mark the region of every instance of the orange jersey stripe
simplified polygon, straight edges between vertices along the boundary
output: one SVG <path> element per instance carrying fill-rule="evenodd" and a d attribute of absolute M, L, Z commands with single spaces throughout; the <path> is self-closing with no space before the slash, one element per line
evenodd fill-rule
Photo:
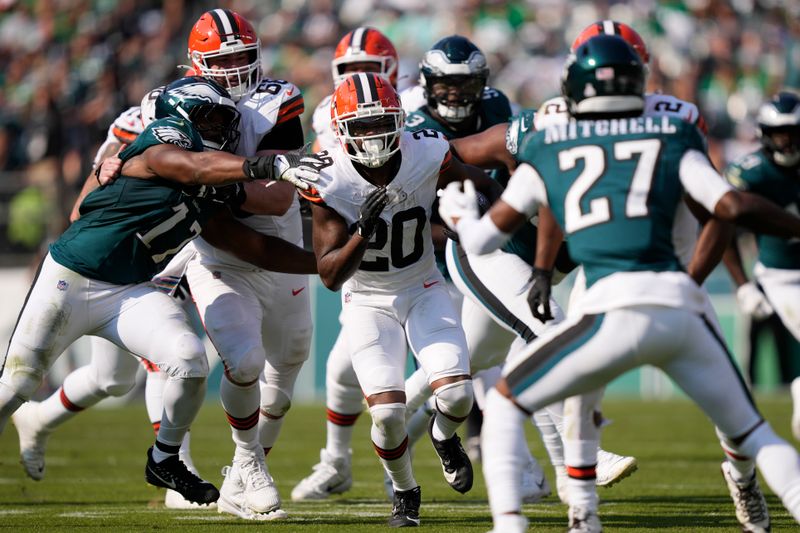
<path fill-rule="evenodd" d="M 450 167 L 452 162 L 452 152 L 448 151 L 445 156 L 440 166 L 439 174 L 440 172 L 440 174 L 447 171 Z"/>
<path fill-rule="evenodd" d="M 294 112 L 286 115 L 279 115 L 278 119 L 277 124 L 281 124 L 286 122 L 299 116 L 303 113 L 304 110 L 301 106 L 301 108 Z"/>

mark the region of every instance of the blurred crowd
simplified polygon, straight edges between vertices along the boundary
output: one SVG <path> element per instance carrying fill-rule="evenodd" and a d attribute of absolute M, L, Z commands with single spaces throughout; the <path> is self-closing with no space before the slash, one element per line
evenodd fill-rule
<path fill-rule="evenodd" d="M 137 105 L 146 90 L 183 75 L 179 65 L 186 65 L 186 39 L 192 23 L 207 9 L 226 6 L 252 20 L 261 38 L 263 67 L 268 76 L 287 79 L 304 89 L 307 124 L 317 103 L 332 90 L 330 66 L 334 46 L 343 34 L 358 25 L 371 25 L 383 31 L 396 45 L 401 57 L 400 88 L 416 83 L 418 58 L 437 38 L 454 33 L 466 35 L 480 47 L 490 60 L 490 82 L 522 107 L 533 107 L 559 92 L 560 70 L 572 39 L 587 23 L 607 17 L 628 23 L 643 35 L 651 53 L 649 86 L 698 103 L 709 125 L 712 157 L 719 166 L 751 147 L 755 132 L 753 116 L 761 101 L 783 87 L 800 88 L 800 0 L 644 0 L 616 1 L 517 0 L 507 1 L 449 0 L 243 0 L 239 1 L 69 0 L 0 0 L 0 204 L 9 203 L 0 213 L 7 230 L 0 246 L 30 246 L 62 228 L 67 210 L 89 169 L 94 152 L 105 136 L 108 125 L 126 106 Z M 31 217 L 42 219 L 38 232 L 30 222 Z"/>

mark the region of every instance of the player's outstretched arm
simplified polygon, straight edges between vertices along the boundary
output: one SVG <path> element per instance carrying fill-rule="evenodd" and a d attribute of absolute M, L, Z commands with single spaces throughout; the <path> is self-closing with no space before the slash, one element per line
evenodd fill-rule
<path fill-rule="evenodd" d="M 763 320 L 775 312 L 765 295 L 753 281 L 749 281 L 744 269 L 738 245 L 737 239 L 734 235 L 730 240 L 723 256 L 723 261 L 729 273 L 737 288 L 735 293 L 739 307 L 745 313 L 758 320 Z"/>
<path fill-rule="evenodd" d="M 510 172 L 516 169 L 516 161 L 506 148 L 506 135 L 508 128 L 508 123 L 498 124 L 480 133 L 449 141 L 454 153 L 464 163 L 486 169 L 506 167 Z"/>
<path fill-rule="evenodd" d="M 227 209 L 221 209 L 215 216 L 211 218 L 203 230 L 203 238 L 213 246 L 230 253 L 240 259 L 263 269 L 278 272 L 300 274 L 317 274 L 316 261 L 314 254 L 280 238 L 262 234 L 237 221 Z"/>
<path fill-rule="evenodd" d="M 248 213 L 262 215 L 281 216 L 285 214 L 291 206 L 295 196 L 295 187 L 288 183 L 284 182 L 265 181 L 259 180 L 260 181 L 249 182 L 244 184 L 246 195 L 246 199 L 239 208 Z"/>
<path fill-rule="evenodd" d="M 703 283 L 723 257 L 724 252 L 732 238 L 735 231 L 735 226 L 719 219 L 712 217 L 708 211 L 690 197 L 686 196 L 684 200 L 692 213 L 703 226 L 697 241 L 692 258 L 687 268 L 687 272 L 699 286 Z"/>

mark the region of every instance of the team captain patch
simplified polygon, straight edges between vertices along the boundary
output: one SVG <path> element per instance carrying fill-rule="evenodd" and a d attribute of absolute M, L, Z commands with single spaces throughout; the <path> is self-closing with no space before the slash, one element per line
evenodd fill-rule
<path fill-rule="evenodd" d="M 190 138 L 182 131 L 176 128 L 167 126 L 161 126 L 152 128 L 153 133 L 158 140 L 166 144 L 173 144 L 185 149 L 191 148 L 192 142 Z"/>

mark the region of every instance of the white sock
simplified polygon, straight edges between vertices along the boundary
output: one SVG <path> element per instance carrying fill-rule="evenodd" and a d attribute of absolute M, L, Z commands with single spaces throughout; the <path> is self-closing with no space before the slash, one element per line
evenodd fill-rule
<path fill-rule="evenodd" d="M 227 376 L 223 375 L 220 386 L 220 396 L 221 402 L 231 428 L 232 438 L 237 447 L 252 449 L 259 446 L 260 391 L 258 381 L 243 385 L 233 383 Z"/>
<path fill-rule="evenodd" d="M 340 425 L 327 420 L 326 425 L 327 430 L 326 437 L 326 450 L 330 456 L 337 458 L 349 457 L 351 452 L 352 435 L 354 429 L 354 425 Z"/>
<path fill-rule="evenodd" d="M 407 416 L 411 416 L 432 396 L 432 390 L 427 380 L 427 376 L 421 368 L 415 371 L 412 375 L 407 378 L 405 384 Z"/>
<path fill-rule="evenodd" d="M 428 426 L 433 412 L 429 406 L 426 404 L 417 410 L 410 418 L 407 423 L 407 429 L 409 440 L 409 445 L 412 446 L 427 433 Z"/>
<path fill-rule="evenodd" d="M 405 404 L 396 403 L 394 404 L 378 404 L 370 407 L 370 413 L 373 418 L 373 424 L 371 430 L 371 436 L 374 447 L 378 456 L 393 484 L 394 490 L 405 491 L 410 490 L 418 486 L 413 474 L 410 455 L 408 449 L 408 438 L 405 431 Z"/>
<path fill-rule="evenodd" d="M 14 389 L 0 380 L 0 433 L 1 435 L 7 422 L 11 416 L 26 400 L 19 396 Z"/>
<path fill-rule="evenodd" d="M 164 410 L 159 431 L 156 440 L 170 446 L 180 447 L 185 435 L 198 412 L 205 397 L 206 383 L 206 378 L 179 378 L 169 377 L 164 390 Z"/>
<path fill-rule="evenodd" d="M 521 474 L 526 462 L 526 446 L 523 426 L 527 416 L 507 398 L 501 395 L 495 388 L 487 394 L 484 412 L 484 421 L 481 434 L 482 465 L 487 487 L 491 512 L 496 524 L 503 515 L 519 513 L 522 505 L 521 490 Z"/>
<path fill-rule="evenodd" d="M 542 409 L 535 412 L 531 418 L 541 435 L 542 441 L 550 459 L 551 464 L 555 467 L 564 466 L 564 452 L 562 439 L 560 434 L 547 409 Z"/>
<path fill-rule="evenodd" d="M 145 388 L 145 403 L 148 416 L 151 421 L 160 423 L 161 416 L 163 409 L 163 392 L 167 379 L 167 375 L 163 372 L 156 370 L 147 369 Z"/>
<path fill-rule="evenodd" d="M 266 455 L 273 447 L 278 437 L 284 421 L 284 416 L 277 418 L 268 415 L 262 410 L 260 410 L 260 416 L 258 424 L 258 440 Z"/>
<path fill-rule="evenodd" d="M 65 379 L 61 388 L 50 396 L 40 404 L 39 411 L 40 419 L 46 429 L 51 430 L 77 415 L 81 411 L 96 404 L 108 395 L 99 389 L 94 378 L 95 370 L 88 365 L 79 368 L 69 374 Z"/>

